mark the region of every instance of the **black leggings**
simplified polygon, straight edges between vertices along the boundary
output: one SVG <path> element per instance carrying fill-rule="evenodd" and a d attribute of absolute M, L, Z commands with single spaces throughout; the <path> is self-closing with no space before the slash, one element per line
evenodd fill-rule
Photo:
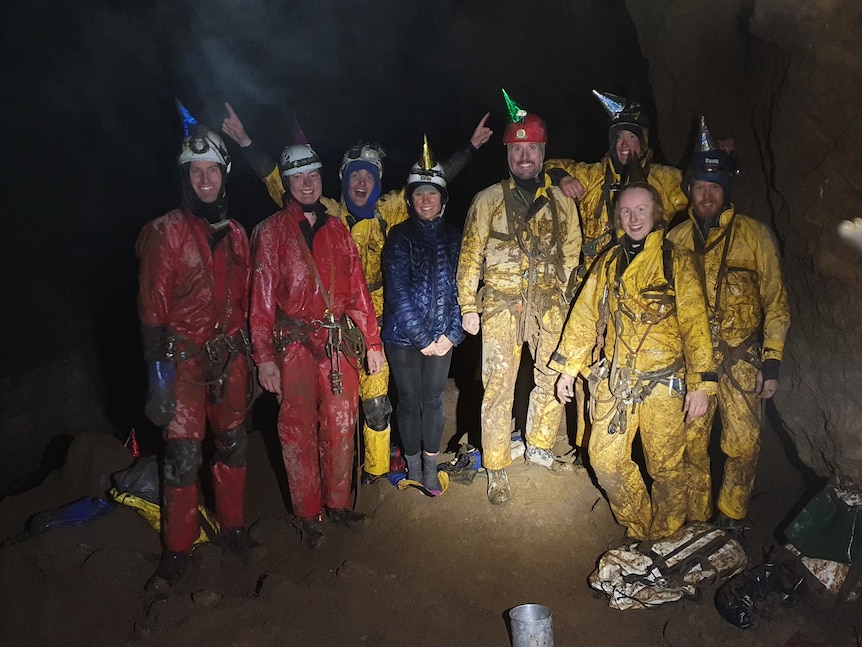
<path fill-rule="evenodd" d="M 452 354 L 452 349 L 444 356 L 425 356 L 415 347 L 386 343 L 385 348 L 386 356 L 398 395 L 397 419 L 399 431 L 406 455 L 415 455 L 424 447 L 425 451 L 432 454 L 439 452 L 444 425 L 443 395 L 448 377 Z"/>

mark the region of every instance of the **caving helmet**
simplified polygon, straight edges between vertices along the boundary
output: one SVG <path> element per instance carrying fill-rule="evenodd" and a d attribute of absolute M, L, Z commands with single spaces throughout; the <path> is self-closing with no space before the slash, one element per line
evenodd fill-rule
<path fill-rule="evenodd" d="M 733 180 L 737 172 L 736 162 L 732 155 L 720 148 L 712 136 L 705 122 L 705 118 L 702 114 L 700 119 L 698 140 L 695 145 L 691 160 L 688 166 L 683 184 L 686 195 L 690 197 L 691 184 L 696 181 L 704 181 L 716 183 L 722 187 L 724 193 L 725 207 L 730 204 Z"/>
<path fill-rule="evenodd" d="M 348 170 L 348 166 L 354 163 L 364 162 L 376 167 L 378 179 L 382 178 L 384 168 L 382 159 L 387 155 L 382 147 L 375 143 L 363 142 L 360 141 L 345 152 L 343 156 L 339 172 L 339 176 L 342 180 Z"/>
<path fill-rule="evenodd" d="M 280 173 L 283 178 L 299 173 L 322 168 L 322 163 L 319 157 L 310 144 L 293 144 L 285 147 L 282 151 L 279 161 L 279 169 Z"/>
<path fill-rule="evenodd" d="M 429 185 L 435 188 L 441 195 L 441 216 L 448 201 L 447 183 L 442 165 L 436 161 L 427 140 L 427 136 L 423 136 L 423 144 L 419 160 L 412 166 L 408 176 L 405 191 L 405 198 L 409 206 L 413 207 L 413 195 L 416 189 L 425 185 Z"/>
<path fill-rule="evenodd" d="M 180 166 L 195 161 L 208 161 L 218 163 L 224 170 L 225 174 L 229 173 L 231 168 L 231 158 L 221 137 L 215 132 L 200 124 L 195 124 L 183 141 L 181 151 L 177 161 Z"/>
<path fill-rule="evenodd" d="M 285 178 L 298 173 L 322 169 L 322 163 L 319 157 L 310 144 L 304 132 L 299 124 L 298 119 L 294 117 L 294 128 L 293 143 L 287 146 L 282 150 L 279 160 L 279 169 L 281 176 Z"/>
<path fill-rule="evenodd" d="M 610 152 L 614 152 L 617 139 L 620 131 L 626 130 L 636 135 L 641 143 L 641 155 L 645 154 L 648 145 L 649 123 L 648 115 L 639 102 L 630 101 L 624 97 L 608 93 L 604 93 L 593 89 L 593 93 L 599 101 L 610 118 L 608 133 Z"/>
<path fill-rule="evenodd" d="M 503 144 L 526 142 L 546 144 L 548 140 L 546 124 L 542 118 L 537 115 L 528 112 L 516 104 L 504 89 L 502 91 L 507 108 L 509 122 L 503 134 Z"/>

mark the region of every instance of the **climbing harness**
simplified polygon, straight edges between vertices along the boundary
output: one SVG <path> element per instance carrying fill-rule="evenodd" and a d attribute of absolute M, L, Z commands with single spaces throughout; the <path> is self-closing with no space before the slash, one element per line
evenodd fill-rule
<path fill-rule="evenodd" d="M 682 357 L 669 366 L 652 371 L 641 371 L 634 368 L 635 361 L 653 327 L 676 312 L 672 258 L 672 244 L 665 239 L 662 244 L 663 272 L 666 284 L 642 290 L 637 309 L 626 304 L 635 297 L 628 293 L 622 280 L 622 256 L 625 252 L 620 245 L 616 255 L 610 255 L 604 267 L 607 279 L 599 307 L 599 317 L 596 324 L 596 345 L 588 377 L 591 393 L 590 412 L 593 422 L 600 422 L 612 416 L 608 429 L 609 434 L 626 433 L 628 408 L 633 415 L 637 405 L 645 400 L 659 384 L 667 386 L 669 397 L 684 395 L 687 389 L 680 373 L 685 364 Z M 645 324 L 646 328 L 635 347 L 624 340 L 625 318 L 636 324 Z M 604 345 L 607 326 L 612 319 L 615 331 L 614 346 L 609 367 L 607 357 L 598 357 Z M 612 402 L 616 404 L 603 417 L 595 418 L 596 404 Z M 610 397 L 603 399 L 598 398 L 598 383 L 607 378 Z M 612 288 L 617 304 L 615 311 L 611 313 L 609 299 Z M 615 276 L 611 281 L 611 266 L 616 259 Z M 620 362 L 623 346 L 626 352 L 625 359 Z"/>

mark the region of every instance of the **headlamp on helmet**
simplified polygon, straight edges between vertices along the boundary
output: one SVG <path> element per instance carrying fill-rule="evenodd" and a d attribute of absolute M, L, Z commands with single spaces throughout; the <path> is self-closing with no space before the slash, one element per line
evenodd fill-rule
<path fill-rule="evenodd" d="M 405 195 L 407 203 L 412 206 L 414 192 L 423 185 L 430 185 L 436 188 L 441 195 L 441 204 L 444 208 L 448 200 L 447 183 L 442 165 L 436 162 L 432 151 L 425 135 L 419 160 L 412 166 L 408 175 Z"/>
<path fill-rule="evenodd" d="M 690 193 L 691 183 L 698 181 L 704 181 L 718 184 L 723 188 L 725 201 L 729 203 L 734 178 L 738 172 L 736 161 L 732 155 L 719 148 L 712 136 L 706 124 L 704 116 L 700 116 L 700 135 L 687 170 L 685 180 L 683 184 L 686 194 Z"/>
<path fill-rule="evenodd" d="M 218 134 L 204 126 L 196 126 L 183 141 L 181 152 L 178 158 L 178 164 L 182 165 L 196 161 L 207 161 L 216 163 L 224 167 L 226 173 L 230 173 L 231 159 L 223 140 Z"/>
<path fill-rule="evenodd" d="M 510 144 L 526 142 L 547 144 L 547 130 L 544 120 L 537 115 L 529 113 L 512 100 L 506 91 L 502 89 L 504 100 L 506 104 L 509 121 L 503 135 L 503 144 Z"/>
<path fill-rule="evenodd" d="M 339 172 L 340 179 L 343 179 L 344 171 L 350 162 L 361 161 L 367 162 L 377 167 L 381 180 L 383 175 L 383 159 L 386 155 L 385 151 L 378 144 L 374 143 L 359 142 L 346 151 L 342 160 Z"/>

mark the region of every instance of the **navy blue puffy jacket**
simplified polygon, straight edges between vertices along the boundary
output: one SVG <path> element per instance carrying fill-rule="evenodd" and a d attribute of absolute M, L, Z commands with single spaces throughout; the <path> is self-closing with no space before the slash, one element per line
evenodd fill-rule
<path fill-rule="evenodd" d="M 409 218 L 391 229 L 382 253 L 382 266 L 384 285 L 384 322 L 381 339 L 385 342 L 422 349 L 434 342 L 443 334 L 455 345 L 459 344 L 464 338 L 455 280 L 461 241 L 461 232 L 444 222 L 442 216 L 428 222 L 412 214 Z"/>

